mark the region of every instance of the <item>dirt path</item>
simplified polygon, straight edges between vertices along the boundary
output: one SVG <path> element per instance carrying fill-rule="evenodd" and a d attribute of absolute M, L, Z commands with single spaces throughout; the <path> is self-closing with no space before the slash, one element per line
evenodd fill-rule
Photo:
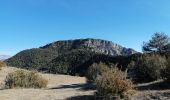
<path fill-rule="evenodd" d="M 146 90 L 144 91 L 139 91 L 137 96 L 135 96 L 132 98 L 130 99 L 133 100 L 170 100 L 170 90 Z"/>
<path fill-rule="evenodd" d="M 170 100 L 170 89 L 169 84 L 168 84 L 162 80 L 157 80 L 157 81 L 147 83 L 139 84 L 138 84 L 134 87 L 136 87 L 138 91 L 137 95 L 132 98 L 132 100 Z"/>
<path fill-rule="evenodd" d="M 60 75 L 46 74 L 42 74 L 44 78 L 48 79 L 49 82 L 47 88 L 43 89 L 1 89 L 0 92 L 0 100 L 64 100 L 70 97 L 85 95 L 93 95 L 94 91 L 92 90 L 84 90 L 85 87 L 88 87 L 88 84 L 86 84 L 86 79 L 83 77 L 78 77 L 66 75 Z M 0 76 L 1 88 L 2 88 L 4 83 L 3 82 L 5 78 L 8 73 L 19 69 L 11 67 L 5 67 L 7 68 L 3 68 L 0 72 Z"/>

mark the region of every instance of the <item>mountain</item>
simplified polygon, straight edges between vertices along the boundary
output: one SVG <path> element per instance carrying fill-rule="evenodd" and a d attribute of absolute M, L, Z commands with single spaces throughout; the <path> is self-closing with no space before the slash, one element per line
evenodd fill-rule
<path fill-rule="evenodd" d="M 130 55 L 138 52 L 136 52 L 136 51 L 130 48 L 126 48 L 119 45 L 110 41 L 103 40 L 99 39 L 93 39 L 87 38 L 89 39 L 83 39 L 71 40 L 63 41 L 59 41 L 46 45 L 40 48 L 44 49 L 46 48 L 57 49 L 67 51 L 69 50 L 76 49 L 88 48 L 92 51 L 99 53 L 103 53 L 104 54 L 116 56 L 120 55 L 127 56 L 125 55 Z"/>
<path fill-rule="evenodd" d="M 106 60 L 105 58 L 109 56 L 113 57 L 118 56 L 128 56 L 137 53 L 135 50 L 128 48 L 123 47 L 117 44 L 110 41 L 103 40 L 99 39 L 91 39 L 87 39 L 67 40 L 63 41 L 59 41 L 48 44 L 39 48 L 35 48 L 22 51 L 14 56 L 6 60 L 6 63 L 10 66 L 14 66 L 22 68 L 30 69 L 34 69 L 42 71 L 46 71 L 54 73 L 75 74 L 78 70 L 87 69 L 89 65 L 93 63 L 92 61 L 100 61 L 98 60 L 105 61 L 109 61 L 110 58 Z M 98 59 L 99 57 L 100 55 L 100 59 Z M 115 62 L 112 60 L 111 60 L 111 61 Z"/>
<path fill-rule="evenodd" d="M 0 60 L 2 61 L 7 59 L 11 57 L 12 56 L 6 55 L 0 55 Z"/>

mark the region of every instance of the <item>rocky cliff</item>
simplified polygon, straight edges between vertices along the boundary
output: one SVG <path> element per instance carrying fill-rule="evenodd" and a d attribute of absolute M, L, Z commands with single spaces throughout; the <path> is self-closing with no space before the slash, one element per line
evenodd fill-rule
<path fill-rule="evenodd" d="M 128 48 L 122 47 L 122 46 L 112 42 L 112 41 L 103 40 L 99 39 L 93 39 L 89 38 L 87 39 L 83 39 L 71 40 L 63 41 L 59 41 L 46 45 L 40 48 L 46 49 L 44 48 L 51 48 L 60 50 L 64 51 L 62 50 L 66 51 L 74 49 L 83 49 L 81 48 L 87 49 L 87 48 L 97 53 L 101 53 L 114 56 L 120 55 L 127 56 L 125 55 L 130 55 L 138 52 L 136 52 L 136 51 L 130 48 Z"/>

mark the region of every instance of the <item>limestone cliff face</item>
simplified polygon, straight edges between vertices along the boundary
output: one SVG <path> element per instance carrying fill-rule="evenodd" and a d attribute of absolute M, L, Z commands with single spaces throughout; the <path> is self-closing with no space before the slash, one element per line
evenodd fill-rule
<path fill-rule="evenodd" d="M 125 55 L 130 55 L 138 52 L 135 51 L 135 50 L 128 48 L 123 47 L 117 44 L 110 41 L 103 40 L 99 39 L 92 39 L 88 38 L 90 39 L 82 39 L 72 40 L 58 41 L 47 45 L 40 48 L 46 49 L 45 48 L 57 49 L 58 51 L 62 51 L 62 52 L 75 49 L 89 49 L 95 52 L 99 53 L 103 53 L 109 55 L 115 56 L 120 55 L 127 56 Z"/>

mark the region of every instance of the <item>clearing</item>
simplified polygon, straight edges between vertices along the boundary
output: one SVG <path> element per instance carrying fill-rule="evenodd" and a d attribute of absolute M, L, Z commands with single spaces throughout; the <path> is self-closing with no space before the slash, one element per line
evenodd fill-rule
<path fill-rule="evenodd" d="M 72 76 L 66 75 L 45 74 L 40 73 L 42 76 L 48 80 L 48 84 L 47 88 L 43 89 L 23 89 L 19 88 L 11 89 L 4 89 L 4 80 L 7 74 L 10 72 L 17 70 L 19 70 L 18 68 L 10 67 L 4 67 L 0 72 L 0 100 L 74 100 L 74 99 L 78 100 L 83 99 L 87 96 L 88 97 L 92 97 L 93 93 L 94 95 L 95 90 L 91 89 L 93 87 L 92 84 L 87 83 L 85 77 Z M 170 100 L 170 89 L 164 88 L 165 89 L 161 88 L 160 87 L 165 84 L 160 83 L 163 81 L 155 81 L 155 82 L 140 84 L 136 85 L 136 87 L 139 90 L 136 96 L 135 96 L 130 100 Z"/>
<path fill-rule="evenodd" d="M 17 70 L 19 70 L 18 68 L 10 67 L 4 67 L 0 72 L 0 88 L 1 86 L 0 95 L 0 100 L 64 100 L 69 98 L 72 97 L 80 96 L 85 95 L 93 95 L 94 91 L 95 90 L 91 90 L 87 89 L 89 85 L 86 83 L 86 79 L 85 77 L 81 77 L 65 75 L 44 74 L 41 74 L 42 76 L 48 80 L 48 84 L 47 88 L 43 89 L 7 89 L 3 89 L 4 84 L 4 80 L 7 74 L 10 72 Z"/>

